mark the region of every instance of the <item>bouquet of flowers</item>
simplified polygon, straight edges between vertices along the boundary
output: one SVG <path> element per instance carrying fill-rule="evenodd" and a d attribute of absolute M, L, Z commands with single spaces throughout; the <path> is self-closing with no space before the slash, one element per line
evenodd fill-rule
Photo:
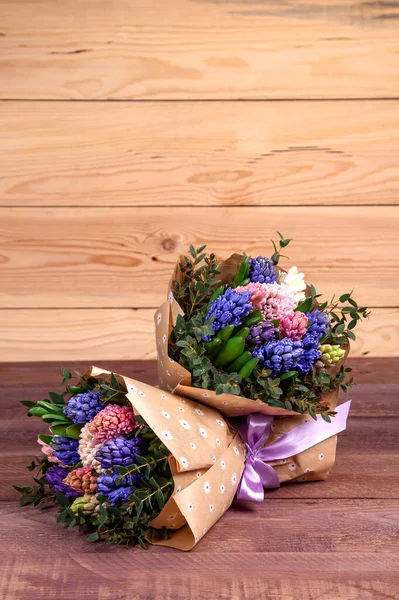
<path fill-rule="evenodd" d="M 196 249 L 191 245 L 189 253 L 178 261 L 169 286 L 168 300 L 158 310 L 155 317 L 160 387 L 180 394 L 216 408 L 228 417 L 258 413 L 278 417 L 274 422 L 273 435 L 277 438 L 310 418 L 317 420 L 318 415 L 328 423 L 334 418 L 339 388 L 345 391 L 354 384 L 349 369 L 344 363 L 349 350 L 349 340 L 356 340 L 354 330 L 359 320 L 368 316 L 367 308 L 358 306 L 351 293 L 343 293 L 338 300 L 322 301 L 314 286 L 306 284 L 304 275 L 294 265 L 287 271 L 279 267 L 282 250 L 291 242 L 279 233 L 279 239 L 270 258 L 234 254 L 224 261 L 218 260 L 214 254 L 206 255 L 204 246 Z M 290 457 L 279 474 L 280 481 L 316 479 L 325 479 L 335 459 L 335 437 L 314 447 L 305 454 Z"/>
<path fill-rule="evenodd" d="M 134 380 L 93 367 L 76 385 L 68 385 L 71 374 L 64 370 L 65 394 L 50 393 L 49 399 L 23 402 L 28 408 L 30 416 L 40 417 L 49 427 L 49 432 L 37 438 L 44 456 L 32 461 L 28 469 L 36 472 L 33 486 L 15 487 L 21 494 L 21 505 L 31 504 L 42 507 L 54 502 L 59 508 L 57 522 L 86 531 L 91 531 L 89 541 L 103 540 L 109 543 L 145 546 L 146 541 L 186 550 L 191 549 L 230 506 L 239 484 L 244 465 L 244 446 L 237 431 L 215 410 Z"/>

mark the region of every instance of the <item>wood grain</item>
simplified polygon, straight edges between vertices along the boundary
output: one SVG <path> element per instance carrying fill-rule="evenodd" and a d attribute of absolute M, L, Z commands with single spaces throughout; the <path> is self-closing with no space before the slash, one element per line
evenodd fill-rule
<path fill-rule="evenodd" d="M 213 0 L 176 0 L 172 3 L 158 1 L 135 3 L 129 1 L 85 3 L 73 0 L 66 3 L 61 0 L 7 0 L 2 2 L 0 57 L 1 98 L 49 99 L 142 98 L 158 99 L 205 98 L 231 99 L 252 98 L 332 98 L 397 97 L 399 88 L 397 22 L 399 11 L 397 3 L 336 0 L 326 3 L 322 0 L 251 2 L 240 0 L 221 2 Z"/>
<path fill-rule="evenodd" d="M 34 451 L 36 434 L 41 421 L 22 417 L 24 410 L 17 400 L 36 397 L 40 383 L 50 389 L 59 382 L 56 364 L 9 364 L 0 366 L 0 457 L 4 468 L 0 484 L 0 530 L 3 546 L 0 561 L 0 596 L 6 600 L 86 598 L 90 600 L 109 600 L 129 598 L 140 600 L 185 600 L 191 598 L 246 600 L 266 598 L 273 600 L 305 600 L 320 598 L 324 600 L 395 600 L 399 583 L 399 544 L 397 534 L 399 523 L 397 416 L 382 417 L 377 404 L 372 399 L 373 390 L 387 383 L 398 387 L 398 359 L 354 359 L 355 369 L 364 387 L 366 412 L 363 417 L 350 416 L 347 431 L 339 435 L 337 464 L 327 481 L 308 484 L 287 485 L 268 493 L 266 502 L 253 504 L 236 502 L 189 554 L 152 546 L 146 554 L 138 549 L 88 544 L 86 537 L 55 524 L 54 510 L 39 511 L 30 507 L 20 510 L 10 483 L 27 481 L 30 475 L 23 466 Z M 145 382 L 154 383 L 155 363 L 108 363 L 110 368 L 141 377 Z M 399 395 L 394 391 L 386 400 L 388 410 L 391 401 L 395 403 Z M 85 369 L 85 364 L 67 363 L 68 368 Z"/>
<path fill-rule="evenodd" d="M 175 103 L 80 103 L 64 102 L 49 104 L 38 102 L 12 102 L 3 104 L 0 113 L 1 147 L 4 151 L 0 173 L 0 205 L 49 206 L 161 206 L 318 205 L 397 204 L 399 196 L 399 130 L 398 121 L 399 101 L 365 101 L 361 103 L 343 102 L 309 102 L 227 103 L 223 102 Z"/>
<path fill-rule="evenodd" d="M 369 306 L 398 306 L 397 283 L 399 275 L 399 207 L 364 207 L 360 210 L 356 207 L 310 207 L 272 208 L 260 207 L 214 208 L 210 209 L 182 208 L 173 212 L 167 208 L 137 208 L 133 207 L 85 208 L 72 208 L 0 208 L 0 276 L 3 284 L 0 291 L 0 306 L 13 308 L 132 307 L 157 307 L 166 297 L 166 287 L 179 254 L 187 252 L 190 243 L 197 245 L 208 243 L 208 250 L 226 258 L 234 251 L 245 251 L 253 256 L 264 255 L 271 247 L 270 238 L 277 238 L 276 229 L 295 240 L 288 253 L 292 262 L 283 261 L 281 265 L 296 264 L 327 299 L 355 288 L 358 301 Z"/>
<path fill-rule="evenodd" d="M 48 310 L 9 309 L 0 311 L 0 361 L 31 361 L 35 359 L 59 361 L 76 360 L 89 361 L 154 359 L 156 355 L 153 316 L 155 312 L 151 309 L 71 309 Z M 351 348 L 351 356 L 377 356 L 394 357 L 399 355 L 399 309 L 391 309 L 374 309 L 370 320 L 360 324 L 356 330 L 357 340 Z"/>

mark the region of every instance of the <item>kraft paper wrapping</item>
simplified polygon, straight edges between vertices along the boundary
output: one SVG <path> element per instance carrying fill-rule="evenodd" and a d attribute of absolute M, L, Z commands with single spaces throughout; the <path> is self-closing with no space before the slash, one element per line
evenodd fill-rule
<path fill-rule="evenodd" d="M 244 468 L 245 456 L 245 446 L 237 432 L 233 430 L 218 411 L 189 399 L 173 394 L 124 376 L 115 374 L 118 380 L 127 389 L 126 397 L 130 402 L 136 415 L 140 415 L 171 452 L 169 462 L 175 486 L 173 493 L 156 519 L 151 522 L 151 526 L 157 529 L 166 527 L 170 530 L 171 538 L 166 540 L 152 536 L 151 543 L 172 547 L 182 550 L 191 550 L 232 504 Z M 93 366 L 87 376 L 100 377 L 109 381 L 111 372 Z"/>
<path fill-rule="evenodd" d="M 274 416 L 275 418 L 267 444 L 272 443 L 284 434 L 310 419 L 309 415 L 301 415 L 296 412 L 269 406 L 259 400 L 254 400 L 230 394 L 217 395 L 213 391 L 191 386 L 191 373 L 168 356 L 168 350 L 169 338 L 178 315 L 183 315 L 183 311 L 173 296 L 172 287 L 173 281 L 180 279 L 179 260 L 169 285 L 168 300 L 155 312 L 155 322 L 158 363 L 158 378 L 160 388 L 194 400 L 219 411 L 227 417 L 234 417 L 247 415 L 256 412 Z M 297 482 L 322 480 L 326 479 L 335 462 L 337 435 L 332 437 L 295 456 L 279 461 L 270 462 L 277 472 L 280 482 Z M 238 254 L 234 254 L 221 264 L 219 278 L 222 284 L 231 281 L 230 277 L 234 276 L 244 256 Z M 339 389 L 323 396 L 323 403 L 334 409 L 337 405 Z M 345 358 L 333 367 L 334 371 L 338 370 L 346 358 L 349 346 Z"/>

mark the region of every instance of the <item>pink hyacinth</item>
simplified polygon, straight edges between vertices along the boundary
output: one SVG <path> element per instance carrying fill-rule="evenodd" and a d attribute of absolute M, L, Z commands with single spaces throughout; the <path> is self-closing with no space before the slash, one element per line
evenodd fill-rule
<path fill-rule="evenodd" d="M 268 294 L 267 289 L 267 284 L 263 284 L 258 282 L 252 283 L 252 282 L 244 286 L 240 286 L 236 288 L 236 292 L 244 292 L 248 291 L 251 292 L 250 302 L 253 304 L 254 310 L 258 310 L 262 311 L 266 303 L 266 299 Z"/>
<path fill-rule="evenodd" d="M 287 315 L 281 319 L 279 326 L 279 332 L 282 337 L 288 338 L 294 341 L 299 341 L 303 337 L 306 332 L 306 328 L 308 321 L 308 319 L 304 313 L 300 312 L 294 312 Z"/>
<path fill-rule="evenodd" d="M 118 436 L 130 434 L 134 429 L 138 427 L 138 423 L 136 422 L 132 408 L 129 406 L 123 406 L 116 404 L 110 404 L 100 411 L 88 425 L 88 431 L 92 434 L 94 439 L 98 441 L 103 441 L 113 439 Z"/>
<path fill-rule="evenodd" d="M 63 481 L 67 485 L 68 485 L 76 491 L 85 494 L 93 494 L 97 491 L 97 487 L 96 478 L 93 474 L 91 467 L 81 467 L 71 471 Z"/>
<path fill-rule="evenodd" d="M 38 437 L 38 442 L 41 446 L 41 452 L 45 455 L 46 455 L 49 462 L 59 465 L 61 467 L 65 467 L 59 459 L 55 456 L 54 455 L 54 449 L 51 445 L 47 444 L 44 442 L 39 438 Z"/>

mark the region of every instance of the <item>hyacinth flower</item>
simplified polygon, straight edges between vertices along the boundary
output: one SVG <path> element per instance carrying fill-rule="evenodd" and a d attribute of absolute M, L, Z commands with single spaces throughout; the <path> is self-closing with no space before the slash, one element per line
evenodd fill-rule
<path fill-rule="evenodd" d="M 68 485 L 64 483 L 64 479 L 68 476 L 68 471 L 58 466 L 52 466 L 46 471 L 45 476 L 45 480 L 48 484 L 54 491 L 63 493 L 67 498 L 74 498 L 82 494 L 73 489 Z"/>
<path fill-rule="evenodd" d="M 85 494 L 94 494 L 97 490 L 97 484 L 95 475 L 90 467 L 80 467 L 75 469 L 69 473 L 64 480 L 64 483 L 72 488 L 76 491 Z"/>
<path fill-rule="evenodd" d="M 96 454 L 96 458 L 100 463 L 102 469 L 109 469 L 116 466 L 127 466 L 133 464 L 135 456 L 145 452 L 146 448 L 146 444 L 142 438 L 138 437 L 127 439 L 121 436 L 115 438 L 104 442 Z"/>
<path fill-rule="evenodd" d="M 84 496 L 79 497 L 75 499 L 70 508 L 74 514 L 77 514 L 82 511 L 84 515 L 88 516 L 94 513 L 98 513 L 100 508 L 101 504 L 96 495 L 85 494 Z"/>
<path fill-rule="evenodd" d="M 304 375 L 308 374 L 311 369 L 322 355 L 318 348 L 319 344 L 318 338 L 308 332 L 301 341 L 303 353 L 297 363 L 297 368 L 300 374 Z"/>
<path fill-rule="evenodd" d="M 249 268 L 248 277 L 251 283 L 256 283 L 269 284 L 275 282 L 274 261 L 266 257 L 259 256 L 250 260 L 249 264 Z"/>
<path fill-rule="evenodd" d="M 66 466 L 72 466 L 80 461 L 80 457 L 78 451 L 79 441 L 65 436 L 54 436 L 52 443 L 54 450 L 54 456 L 59 459 L 60 463 Z"/>
<path fill-rule="evenodd" d="M 92 434 L 89 430 L 89 424 L 87 423 L 81 430 L 80 435 L 78 451 L 83 466 L 98 470 L 100 469 L 100 464 L 95 457 L 97 452 L 102 445 L 102 441 L 95 439 Z"/>
<path fill-rule="evenodd" d="M 276 332 L 274 325 L 270 321 L 265 321 L 258 324 L 254 325 L 250 327 L 250 331 L 246 339 L 246 345 L 250 347 L 251 346 L 264 344 L 270 341 L 274 340 Z"/>
<path fill-rule="evenodd" d="M 241 325 L 243 318 L 253 311 L 253 306 L 250 300 L 251 295 L 250 291 L 240 292 L 229 287 L 220 297 L 211 302 L 209 310 L 205 320 L 208 321 L 212 316 L 213 318 L 211 325 L 212 329 L 216 332 L 232 324 L 236 326 Z M 204 340 L 209 341 L 210 337 Z"/>
<path fill-rule="evenodd" d="M 279 332 L 281 337 L 288 338 L 292 340 L 297 341 L 301 340 L 306 333 L 307 329 L 308 319 L 304 313 L 298 311 L 287 315 L 281 319 L 279 326 Z"/>
<path fill-rule="evenodd" d="M 330 328 L 330 322 L 328 314 L 317 309 L 316 309 L 311 312 L 307 312 L 306 315 L 309 322 L 308 333 L 319 340 L 323 337 L 323 336 Z"/>
<path fill-rule="evenodd" d="M 304 275 L 303 273 L 299 272 L 297 267 L 293 266 L 286 272 L 280 272 L 277 277 L 277 283 L 283 283 L 288 286 L 292 289 L 294 293 L 295 301 L 297 307 L 301 302 L 305 300 L 306 296 L 305 294 L 306 286 Z"/>
<path fill-rule="evenodd" d="M 50 445 L 44 442 L 39 438 L 37 440 L 41 447 L 41 451 L 47 458 L 49 462 L 59 465 L 61 467 L 66 467 L 67 465 L 62 464 L 61 460 L 54 455 L 54 448 Z"/>
<path fill-rule="evenodd" d="M 138 424 L 134 416 L 133 410 L 131 406 L 124 406 L 116 404 L 110 404 L 101 410 L 88 425 L 88 430 L 96 441 L 102 441 L 110 440 L 122 435 L 127 435 L 137 428 Z"/>
<path fill-rule="evenodd" d="M 90 391 L 76 395 L 70 398 L 66 406 L 64 407 L 62 412 L 75 423 L 80 424 L 84 424 L 92 420 L 97 413 L 102 410 L 103 406 L 100 400 L 100 394 Z"/>
<path fill-rule="evenodd" d="M 253 282 L 255 283 L 250 283 L 244 286 L 237 286 L 236 291 L 240 293 L 249 292 L 251 293 L 250 300 L 252 304 L 254 310 L 258 310 L 262 311 L 266 303 L 266 299 L 268 295 L 267 286 L 257 282 Z"/>
<path fill-rule="evenodd" d="M 321 360 L 324 366 L 328 367 L 337 362 L 343 358 L 345 354 L 345 352 L 340 346 L 336 345 L 324 344 L 326 345 L 321 345 L 318 349 L 321 354 Z"/>
<path fill-rule="evenodd" d="M 126 502 L 130 494 L 132 494 L 142 476 L 136 475 L 126 475 L 122 477 L 115 470 L 110 474 L 100 474 L 97 479 L 98 493 L 104 496 L 106 496 L 111 505 L 122 504 Z"/>
<path fill-rule="evenodd" d="M 296 368 L 304 353 L 302 343 L 298 341 L 293 341 L 287 338 L 282 338 L 284 339 L 268 342 L 267 344 L 253 348 L 252 356 L 259 359 L 259 363 L 264 367 L 272 371 L 271 376 L 277 376 Z"/>
<path fill-rule="evenodd" d="M 283 284 L 272 283 L 272 284 L 264 284 L 265 294 L 261 310 L 264 320 L 278 320 L 292 313 L 295 306 L 295 301 L 294 294 L 291 288 Z"/>

